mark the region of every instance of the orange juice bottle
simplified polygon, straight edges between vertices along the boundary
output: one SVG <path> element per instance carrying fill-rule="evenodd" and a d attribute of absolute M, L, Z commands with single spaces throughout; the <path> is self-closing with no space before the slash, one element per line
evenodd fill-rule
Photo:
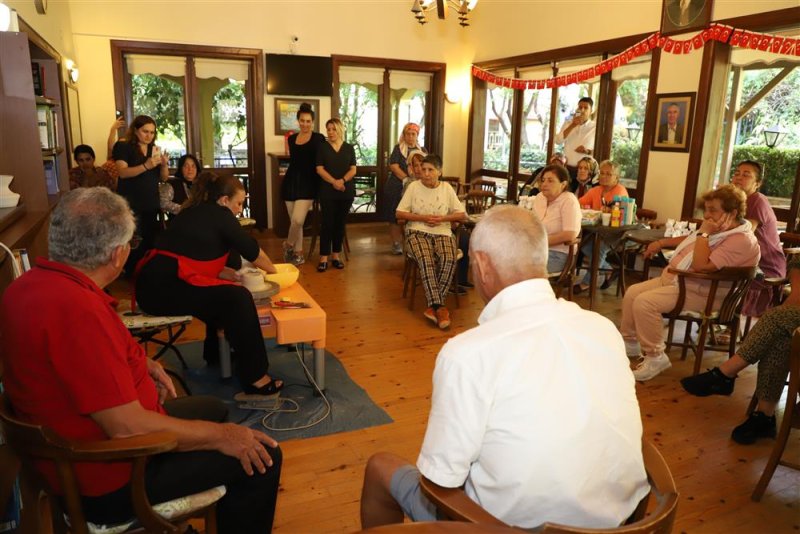
<path fill-rule="evenodd" d="M 610 226 L 613 227 L 619 227 L 621 223 L 621 213 L 618 202 L 614 204 L 614 205 L 611 211 L 611 215 Z"/>

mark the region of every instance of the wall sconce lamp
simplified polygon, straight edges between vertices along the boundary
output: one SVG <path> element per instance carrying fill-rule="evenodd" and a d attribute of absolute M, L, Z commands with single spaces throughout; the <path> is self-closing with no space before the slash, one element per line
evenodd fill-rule
<path fill-rule="evenodd" d="M 634 123 L 630 124 L 626 127 L 628 133 L 629 139 L 636 142 L 641 131 L 641 128 Z"/>
<path fill-rule="evenodd" d="M 778 126 L 771 126 L 763 131 L 765 143 L 771 150 L 780 142 L 782 136 L 784 136 L 786 132 Z"/>
<path fill-rule="evenodd" d="M 456 104 L 460 103 L 461 99 L 461 97 L 460 92 L 456 91 L 448 91 L 450 92 L 445 92 L 445 99 L 448 103 L 452 104 Z"/>
<path fill-rule="evenodd" d="M 68 73 L 69 81 L 75 85 L 78 81 L 79 75 L 79 71 L 77 65 L 70 59 L 65 59 L 65 65 Z"/>

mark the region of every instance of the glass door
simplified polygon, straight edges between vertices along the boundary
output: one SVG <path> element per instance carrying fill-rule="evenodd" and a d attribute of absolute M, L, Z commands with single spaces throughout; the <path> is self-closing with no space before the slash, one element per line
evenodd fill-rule
<path fill-rule="evenodd" d="M 169 153 L 172 174 L 176 169 L 179 158 L 185 154 L 193 154 L 205 168 L 238 176 L 248 194 L 243 213 L 243 217 L 251 217 L 250 186 L 253 182 L 254 170 L 251 144 L 249 140 L 251 131 L 250 62 L 243 60 L 206 58 L 194 55 L 162 55 L 124 54 L 125 69 L 127 74 L 128 118 L 143 114 L 151 116 L 156 122 L 158 134 L 157 144 Z"/>
<path fill-rule="evenodd" d="M 388 160 L 401 135 L 403 127 L 410 122 L 420 125 L 419 144 L 429 152 L 442 149 L 436 147 L 433 133 L 440 123 L 434 120 L 435 99 L 433 95 L 439 90 L 437 74 L 438 64 L 427 70 L 416 70 L 404 68 L 404 62 L 389 60 L 369 60 L 362 64 L 335 64 L 337 75 L 338 116 L 344 121 L 347 142 L 354 145 L 357 161 L 356 196 L 349 219 L 357 221 L 377 221 L 384 202 L 383 194 L 384 184 L 388 176 Z"/>

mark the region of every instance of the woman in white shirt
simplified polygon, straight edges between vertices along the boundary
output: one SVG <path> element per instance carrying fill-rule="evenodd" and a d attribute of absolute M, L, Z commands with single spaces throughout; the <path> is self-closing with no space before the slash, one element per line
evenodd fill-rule
<path fill-rule="evenodd" d="M 570 178 L 566 169 L 559 165 L 549 165 L 543 169 L 542 173 L 540 194 L 534 197 L 533 210 L 542 222 L 547 230 L 549 251 L 547 268 L 549 273 L 560 272 L 566 263 L 569 251 L 567 244 L 578 236 L 581 228 L 581 216 L 580 207 L 576 196 L 568 190 Z"/>
<path fill-rule="evenodd" d="M 449 184 L 440 182 L 442 163 L 438 155 L 428 155 L 423 160 L 421 178 L 409 184 L 396 210 L 396 219 L 408 221 L 406 243 L 407 249 L 418 264 L 428 306 L 424 313 L 425 317 L 442 329 L 448 328 L 450 324 L 449 312 L 444 304 L 456 265 L 457 254 L 456 241 L 451 228 L 451 222 L 464 221 L 466 217 L 465 211 L 454 190 Z"/>

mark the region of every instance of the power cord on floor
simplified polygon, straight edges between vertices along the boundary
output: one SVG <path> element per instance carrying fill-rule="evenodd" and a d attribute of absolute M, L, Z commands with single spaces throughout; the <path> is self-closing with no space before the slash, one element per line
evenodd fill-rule
<path fill-rule="evenodd" d="M 307 378 L 316 392 L 320 395 L 324 402 L 326 407 L 324 414 L 316 420 L 304 425 L 282 428 L 271 426 L 268 421 L 273 416 L 280 413 L 297 413 L 300 409 L 298 403 L 292 399 L 277 397 L 274 402 L 274 407 L 270 408 L 265 408 L 263 403 L 245 403 L 240 405 L 240 408 L 260 410 L 264 410 L 268 413 L 262 418 L 261 423 L 265 429 L 275 432 L 298 430 L 307 429 L 317 425 L 329 417 L 331 410 L 331 406 L 329 401 L 314 379 L 312 374 L 306 365 L 304 360 L 305 352 L 305 346 L 298 345 L 298 349 L 295 353 L 302 367 Z M 299 353 L 302 349 L 303 354 Z"/>

